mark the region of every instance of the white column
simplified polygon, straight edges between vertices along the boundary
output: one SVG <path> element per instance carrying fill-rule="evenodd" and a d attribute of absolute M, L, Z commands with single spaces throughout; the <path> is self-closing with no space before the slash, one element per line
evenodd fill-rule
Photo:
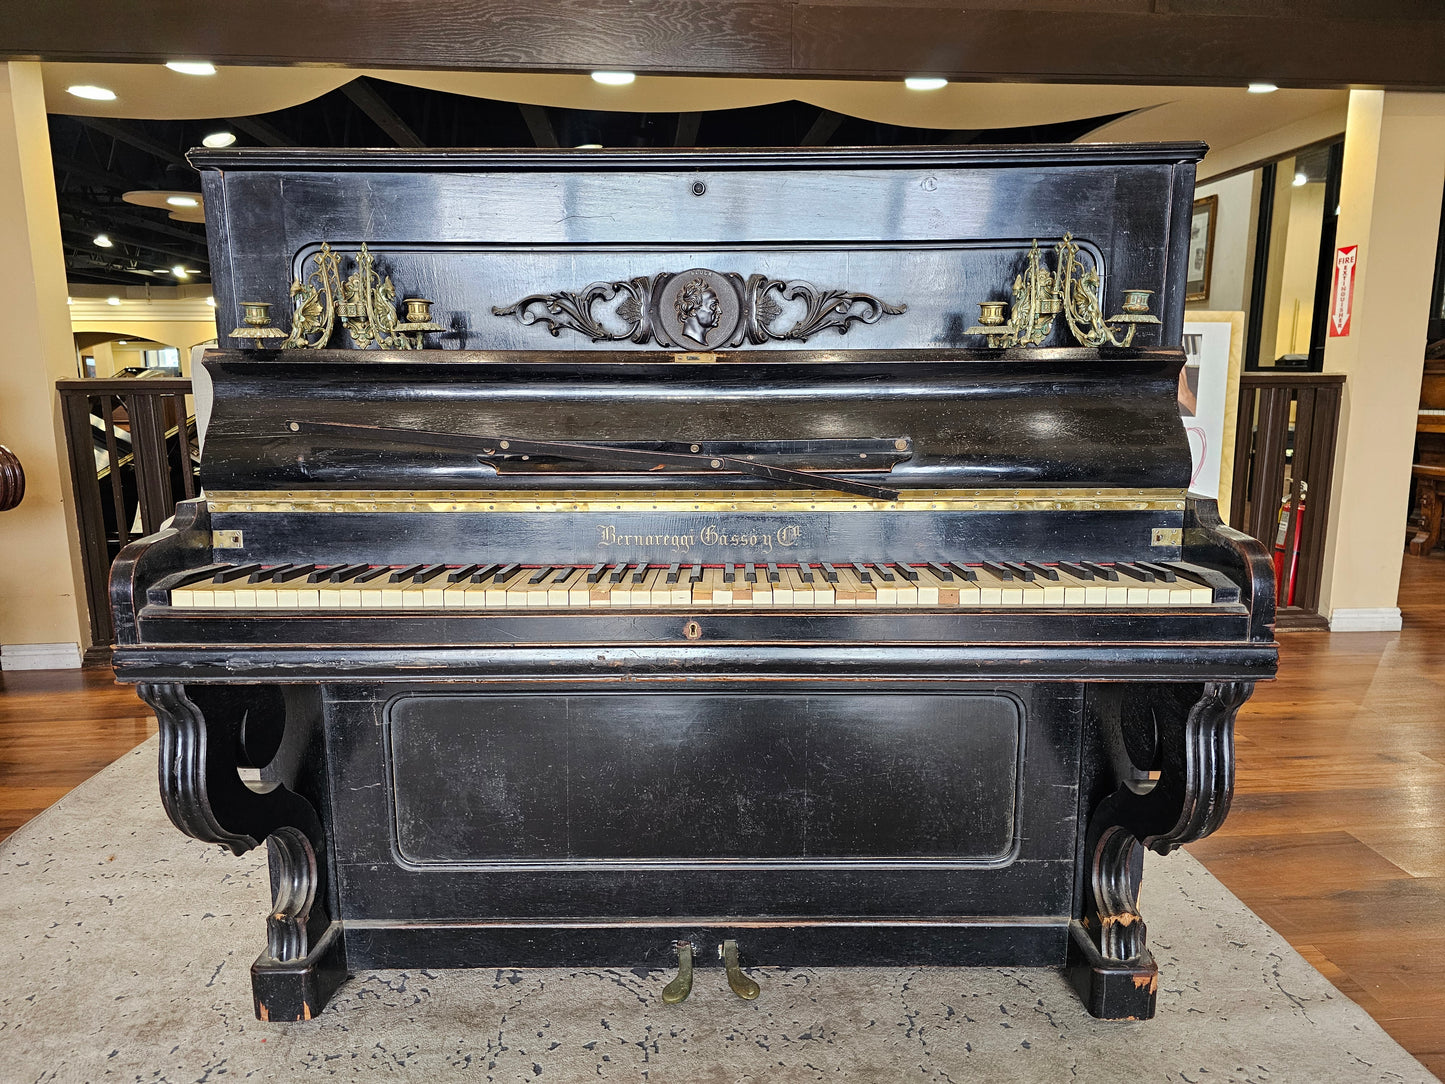
<path fill-rule="evenodd" d="M 1445 95 L 1352 90 L 1346 132 L 1337 247 L 1358 245 L 1350 334 L 1327 339 L 1324 370 L 1347 374 L 1327 539 L 1321 608 L 1335 631 L 1380 631 L 1400 628 L 1397 599 L 1408 504 L 1408 490 L 1445 170 Z"/>
<path fill-rule="evenodd" d="M 22 504 L 0 518 L 0 668 L 15 669 L 78 667 L 88 636 L 79 545 L 55 379 L 77 375 L 66 303 L 66 280 L 40 65 L 32 63 L 0 63 L 0 296 L 5 308 L 5 340 L 0 359 L 0 438 L 21 460 L 28 483 Z"/>

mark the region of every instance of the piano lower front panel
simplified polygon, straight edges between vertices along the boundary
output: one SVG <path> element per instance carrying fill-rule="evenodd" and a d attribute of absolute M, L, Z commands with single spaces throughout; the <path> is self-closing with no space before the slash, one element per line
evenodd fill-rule
<path fill-rule="evenodd" d="M 328 779 L 314 784 L 330 793 L 334 886 L 352 968 L 405 960 L 412 966 L 506 966 L 565 962 L 664 963 L 673 941 L 729 929 L 753 955 L 772 944 L 768 963 L 847 962 L 846 944 L 859 961 L 935 956 L 966 964 L 1020 959 L 1000 932 L 1017 926 L 1042 963 L 1059 963 L 1075 901 L 1084 687 L 1076 683 L 954 685 L 941 691 L 821 690 L 796 682 L 781 690 L 492 691 L 484 685 L 375 683 L 321 686 Z"/>

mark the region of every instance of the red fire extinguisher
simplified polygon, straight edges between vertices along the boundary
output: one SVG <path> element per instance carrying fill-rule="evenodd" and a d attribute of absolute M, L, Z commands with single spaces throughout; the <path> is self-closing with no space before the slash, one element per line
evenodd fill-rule
<path fill-rule="evenodd" d="M 1287 539 L 1291 501 L 1288 491 L 1281 503 L 1278 517 L 1274 559 L 1276 578 L 1277 596 L 1280 605 L 1293 605 L 1302 536 L 1305 505 L 1306 483 L 1300 482 L 1300 498 L 1294 508 L 1295 523 L 1292 544 L 1287 555 L 1285 547 Z"/>

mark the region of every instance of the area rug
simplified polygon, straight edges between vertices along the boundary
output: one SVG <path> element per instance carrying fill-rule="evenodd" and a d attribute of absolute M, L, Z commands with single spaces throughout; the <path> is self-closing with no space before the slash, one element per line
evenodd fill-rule
<path fill-rule="evenodd" d="M 1150 860 L 1142 906 L 1161 973 L 1158 1017 L 1148 1022 L 1099 1022 L 1088 1017 L 1058 972 L 1003 968 L 755 968 L 764 993 L 752 1003 L 731 996 L 718 968 L 699 970 L 693 996 L 678 1006 L 660 1002 L 664 972 L 617 969 L 382 971 L 357 973 L 315 1021 L 264 1025 L 252 1016 L 248 969 L 262 942 L 268 895 L 263 853 L 240 857 L 184 837 L 166 821 L 156 791 L 154 738 L 63 799 L 0 846 L 0 1081 L 45 1084 L 113 1081 L 179 1084 L 301 1080 L 644 1081 L 659 1084 L 800 1081 L 1177 1082 L 1181 1084 L 1435 1081 L 1429 1073 L 1186 854 Z"/>

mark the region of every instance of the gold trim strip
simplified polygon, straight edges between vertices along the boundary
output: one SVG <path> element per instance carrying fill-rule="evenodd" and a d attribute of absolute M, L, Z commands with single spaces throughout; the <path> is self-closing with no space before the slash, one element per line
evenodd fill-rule
<path fill-rule="evenodd" d="M 323 513 L 449 513 L 472 512 L 527 513 L 593 513 L 644 512 L 666 514 L 737 512 L 866 512 L 989 511 L 1183 511 L 1186 494 L 1173 490 L 1085 489 L 1047 489 L 977 490 L 910 490 L 894 502 L 844 496 L 801 495 L 796 491 L 739 491 L 705 492 L 683 495 L 673 492 L 555 491 L 218 491 L 207 494 L 208 509 L 214 513 L 318 512 Z"/>

